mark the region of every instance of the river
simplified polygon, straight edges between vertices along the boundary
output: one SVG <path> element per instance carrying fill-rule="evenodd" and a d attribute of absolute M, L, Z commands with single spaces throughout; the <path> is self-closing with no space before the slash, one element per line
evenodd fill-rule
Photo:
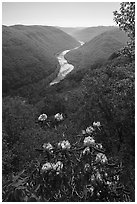
<path fill-rule="evenodd" d="M 71 72 L 74 68 L 75 67 L 71 64 L 69 64 L 65 58 L 66 53 L 70 52 L 72 50 L 77 49 L 85 43 L 81 41 L 79 41 L 81 45 L 70 50 L 66 50 L 62 52 L 58 55 L 57 56 L 58 61 L 60 65 L 60 69 L 58 74 L 56 78 L 50 83 L 50 86 L 60 82 L 63 78 L 64 79 L 67 74 Z"/>

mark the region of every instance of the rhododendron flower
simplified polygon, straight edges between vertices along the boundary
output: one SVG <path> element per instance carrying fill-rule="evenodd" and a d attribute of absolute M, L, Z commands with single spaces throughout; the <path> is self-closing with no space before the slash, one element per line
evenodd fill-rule
<path fill-rule="evenodd" d="M 58 161 L 54 166 L 54 168 L 53 169 L 59 172 L 61 169 L 62 171 L 63 165 L 64 164 L 60 161 Z"/>
<path fill-rule="evenodd" d="M 58 147 L 61 147 L 63 149 L 70 149 L 71 146 L 68 140 L 64 141 L 66 140 L 63 141 L 58 143 Z"/>
<path fill-rule="evenodd" d="M 93 126 L 96 127 L 100 127 L 101 126 L 100 122 L 93 122 Z"/>
<path fill-rule="evenodd" d="M 89 134 L 93 133 L 94 129 L 92 126 L 86 128 L 86 133 Z"/>
<path fill-rule="evenodd" d="M 53 164 L 48 162 L 44 164 L 43 163 L 42 170 L 43 171 L 48 171 L 52 169 L 53 168 Z"/>
<path fill-rule="evenodd" d="M 98 153 L 96 156 L 96 162 L 101 162 L 103 164 L 107 162 L 108 161 L 106 156 L 104 156 L 106 155 L 102 153 Z"/>
<path fill-rule="evenodd" d="M 63 120 L 63 116 L 61 112 L 61 114 L 59 113 L 58 113 L 53 117 L 58 121 L 62 121 Z"/>
<path fill-rule="evenodd" d="M 45 121 L 47 119 L 47 115 L 45 114 L 41 114 L 38 119 L 40 121 Z"/>
<path fill-rule="evenodd" d="M 84 156 L 87 152 L 87 154 L 90 153 L 90 149 L 91 148 L 87 147 L 83 150 L 83 154 Z"/>
<path fill-rule="evenodd" d="M 53 146 L 49 143 L 44 143 L 43 146 L 43 148 L 51 152 L 53 152 Z"/>
<path fill-rule="evenodd" d="M 95 141 L 93 137 L 87 136 L 89 137 L 85 137 L 84 142 L 85 147 L 86 146 L 90 146 L 95 144 Z"/>

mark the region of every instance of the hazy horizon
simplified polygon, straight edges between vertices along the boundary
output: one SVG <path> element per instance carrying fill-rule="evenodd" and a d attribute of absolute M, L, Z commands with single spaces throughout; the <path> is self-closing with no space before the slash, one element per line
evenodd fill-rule
<path fill-rule="evenodd" d="M 106 26 L 114 26 L 116 25 L 114 21 L 113 20 L 113 11 L 118 10 L 120 6 L 120 2 L 3 2 L 2 5 L 2 24 L 7 26 L 18 25 L 18 24 L 23 25 L 39 25 L 44 26 L 67 27 L 85 27 Z"/>

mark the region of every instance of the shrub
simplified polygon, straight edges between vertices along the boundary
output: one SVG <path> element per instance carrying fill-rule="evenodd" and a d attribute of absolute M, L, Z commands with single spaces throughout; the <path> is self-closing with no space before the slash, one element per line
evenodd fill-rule
<path fill-rule="evenodd" d="M 61 141 L 60 143 L 53 145 L 49 144 L 44 144 L 42 148 L 38 148 L 37 151 L 41 154 L 37 160 L 33 161 L 29 168 L 25 169 L 17 175 L 13 175 L 11 180 L 3 185 L 3 201 L 17 202 L 32 201 L 36 202 L 40 201 L 44 202 L 53 201 L 51 202 L 70 201 L 76 202 L 85 201 L 102 201 L 106 202 L 121 201 L 131 201 L 130 193 L 126 187 L 121 182 L 121 176 L 123 167 L 122 162 L 115 158 L 110 158 L 105 156 L 105 150 L 101 144 L 96 143 L 95 138 L 98 133 L 102 134 L 101 133 L 101 127 L 95 126 L 93 131 L 89 136 L 89 131 L 85 130 L 84 134 L 77 135 L 79 138 L 79 142 L 76 144 L 70 144 L 69 141 Z"/>

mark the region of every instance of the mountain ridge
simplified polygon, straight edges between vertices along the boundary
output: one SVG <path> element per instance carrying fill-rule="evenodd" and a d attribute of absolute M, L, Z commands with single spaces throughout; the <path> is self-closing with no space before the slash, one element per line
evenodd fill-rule
<path fill-rule="evenodd" d="M 117 28 L 114 29 L 103 33 L 102 33 L 94 38 L 88 42 L 87 42 L 82 46 L 76 50 L 71 51 L 68 53 L 66 55 L 67 60 L 77 68 L 75 69 L 81 69 L 85 67 L 89 67 L 98 61 L 98 62 L 102 61 L 107 60 L 112 53 L 117 51 L 125 45 L 128 39 L 127 35 L 122 31 Z"/>
<path fill-rule="evenodd" d="M 56 53 L 64 50 L 74 48 L 80 44 L 73 38 L 64 32 L 56 28 L 49 26 L 33 26 L 15 25 L 13 26 L 2 26 L 2 50 L 3 54 L 2 58 L 3 76 L 3 92 L 7 92 L 7 90 L 20 88 L 23 85 L 27 85 L 27 84 L 36 82 L 51 75 L 57 68 L 59 64 L 55 56 Z"/>

